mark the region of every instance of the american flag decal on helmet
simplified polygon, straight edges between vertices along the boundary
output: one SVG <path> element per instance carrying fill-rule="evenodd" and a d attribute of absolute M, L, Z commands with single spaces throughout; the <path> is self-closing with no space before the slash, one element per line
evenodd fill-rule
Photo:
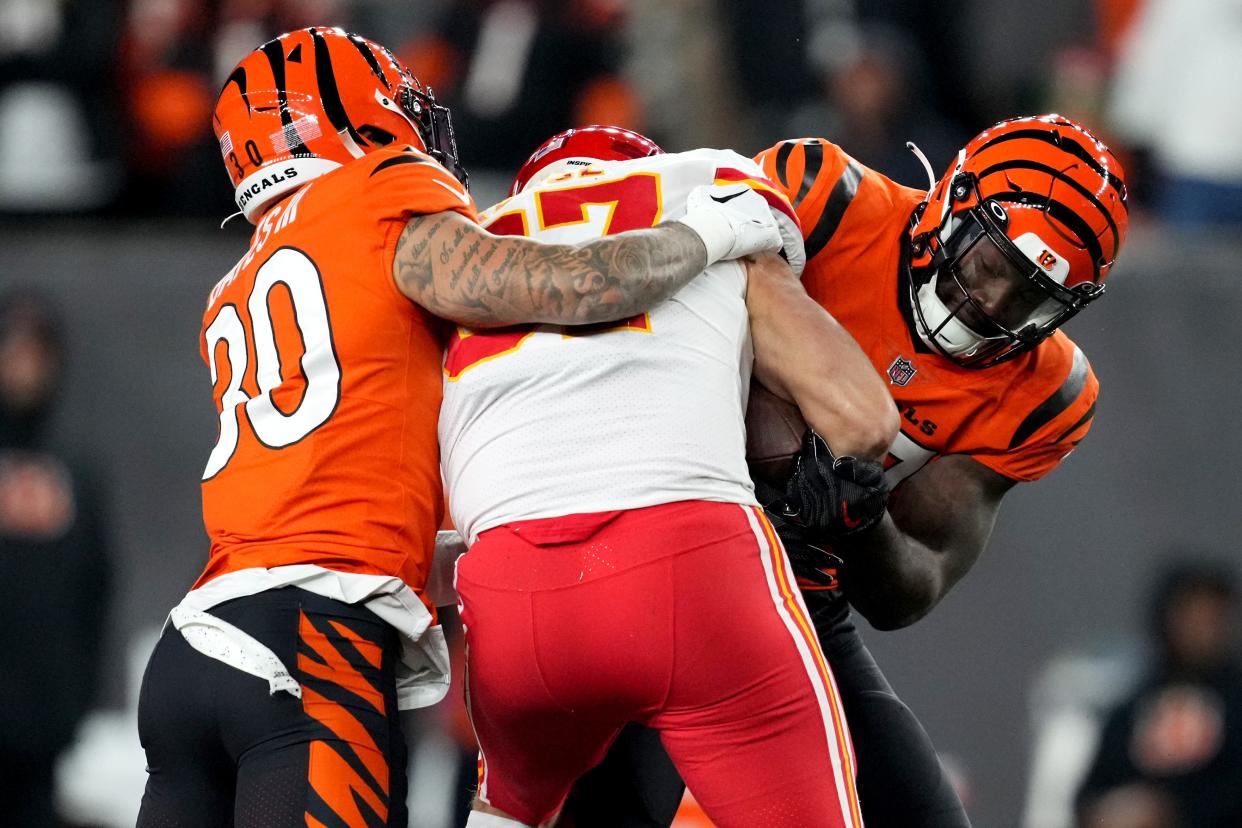
<path fill-rule="evenodd" d="M 226 159 L 233 150 L 233 144 L 230 132 L 226 131 L 219 137 L 219 142 L 222 156 Z"/>
<path fill-rule="evenodd" d="M 906 386 L 915 374 L 917 370 L 913 363 L 909 360 L 901 356 L 897 356 L 890 365 L 887 370 L 887 374 L 892 384 L 903 387 Z"/>

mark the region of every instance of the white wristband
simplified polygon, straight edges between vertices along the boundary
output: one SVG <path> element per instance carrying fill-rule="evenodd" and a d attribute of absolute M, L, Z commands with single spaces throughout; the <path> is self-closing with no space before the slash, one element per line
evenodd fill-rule
<path fill-rule="evenodd" d="M 708 267 L 718 261 L 732 249 L 736 240 L 734 227 L 725 216 L 715 210 L 691 210 L 677 220 L 686 225 L 700 237 L 706 247 Z"/>
<path fill-rule="evenodd" d="M 484 813 L 480 811 L 471 811 L 465 828 L 532 828 L 523 823 L 514 819 L 493 814 Z"/>

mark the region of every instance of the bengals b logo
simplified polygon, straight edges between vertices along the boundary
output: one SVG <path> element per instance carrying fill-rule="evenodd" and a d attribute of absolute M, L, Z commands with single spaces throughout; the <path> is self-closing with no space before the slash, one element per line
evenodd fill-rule
<path fill-rule="evenodd" d="M 1038 258 L 1038 263 L 1046 270 L 1051 270 L 1056 264 L 1058 260 L 1054 254 L 1049 250 L 1045 249 Z"/>

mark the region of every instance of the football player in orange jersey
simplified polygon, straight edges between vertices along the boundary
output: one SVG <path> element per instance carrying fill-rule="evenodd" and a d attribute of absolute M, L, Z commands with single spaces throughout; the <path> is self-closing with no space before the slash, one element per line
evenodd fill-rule
<path fill-rule="evenodd" d="M 909 626 L 930 611 L 984 551 L 1004 494 L 1019 482 L 1038 480 L 1054 468 L 1087 435 L 1099 387 L 1085 356 L 1058 327 L 1099 296 L 1126 235 L 1128 219 L 1122 168 L 1110 150 L 1081 125 L 1059 115 L 1005 120 L 982 132 L 960 151 L 943 177 L 926 193 L 902 186 L 865 167 L 824 138 L 784 140 L 756 156 L 767 174 L 787 193 L 799 216 L 806 241 L 805 288 L 851 333 L 886 380 L 902 416 L 902 429 L 885 462 L 885 481 L 841 481 L 827 445 L 809 440 L 786 490 L 768 488 L 769 511 L 786 545 L 840 690 L 856 751 L 860 799 L 866 824 L 874 828 L 959 828 L 970 824 L 920 723 L 892 691 L 849 618 L 851 604 L 878 630 Z M 682 790 L 649 734 L 631 729 L 601 767 L 580 782 L 566 809 L 578 825 L 668 825 Z M 881 502 L 884 489 L 892 488 L 882 520 L 864 532 L 851 529 L 861 508 Z"/>
<path fill-rule="evenodd" d="M 213 382 L 219 431 L 202 476 L 205 524 L 212 544 L 205 571 L 171 616 L 145 675 L 138 718 L 150 773 L 139 826 L 406 825 L 405 756 L 396 710 L 438 702 L 447 689 L 447 652 L 423 590 L 443 503 L 436 436 L 446 318 L 481 328 L 529 321 L 577 325 L 628 317 L 671 295 L 714 261 L 780 247 L 782 239 L 763 198 L 745 186 L 706 187 L 685 219 L 580 245 L 551 245 L 491 234 L 479 228 L 457 157 L 449 115 L 386 48 L 338 29 L 315 27 L 277 37 L 247 56 L 228 77 L 215 109 L 214 126 L 240 209 L 256 227 L 249 249 L 209 294 L 200 346 Z"/>

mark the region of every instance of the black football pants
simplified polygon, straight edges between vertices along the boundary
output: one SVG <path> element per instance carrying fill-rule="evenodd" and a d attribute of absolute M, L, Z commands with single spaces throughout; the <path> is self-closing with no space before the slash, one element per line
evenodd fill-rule
<path fill-rule="evenodd" d="M 302 699 L 281 691 L 269 695 L 268 682 L 197 651 L 169 624 L 150 658 L 139 697 L 139 735 L 146 754 L 149 774 L 137 828 L 304 828 L 309 825 L 337 828 L 383 828 L 406 825 L 406 750 L 397 716 L 395 670 L 399 648 L 396 631 L 366 609 L 290 587 L 228 601 L 209 611 L 270 648 L 301 687 Z"/>
<path fill-rule="evenodd" d="M 864 822 L 870 828 L 969 828 L 970 822 L 939 761 L 932 742 L 910 709 L 897 697 L 861 639 L 840 598 L 840 605 L 816 607 L 814 598 L 808 599 L 820 641 L 833 671 L 852 736 L 858 765 L 857 781 Z M 633 723 L 624 730 L 602 764 L 582 778 L 571 793 L 558 828 L 669 828 L 685 787 L 654 732 Z"/>

